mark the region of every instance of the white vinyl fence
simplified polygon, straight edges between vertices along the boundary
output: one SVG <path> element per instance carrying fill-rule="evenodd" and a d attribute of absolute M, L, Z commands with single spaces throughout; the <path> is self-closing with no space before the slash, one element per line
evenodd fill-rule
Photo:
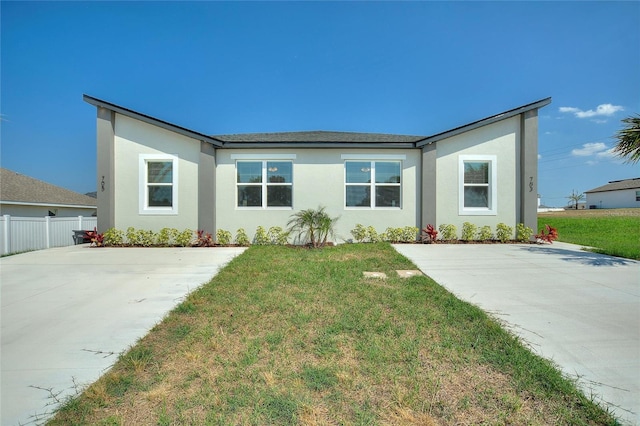
<path fill-rule="evenodd" d="M 97 218 L 80 216 L 74 217 L 13 217 L 9 215 L 0 216 L 0 251 L 2 255 L 27 251 L 74 245 L 73 230 L 93 230 L 97 225 Z"/>

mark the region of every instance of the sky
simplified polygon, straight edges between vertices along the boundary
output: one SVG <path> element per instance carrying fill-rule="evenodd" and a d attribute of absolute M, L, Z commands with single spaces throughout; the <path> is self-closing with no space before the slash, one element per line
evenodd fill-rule
<path fill-rule="evenodd" d="M 552 96 L 552 103 L 539 111 L 539 167 L 538 190 L 546 206 L 565 206 L 572 191 L 581 193 L 615 180 L 640 177 L 640 164 L 631 165 L 610 154 L 622 119 L 640 112 L 640 2 L 368 2 L 64 2 L 0 1 L 0 164 L 5 168 L 81 193 L 96 191 L 96 108 L 82 101 L 83 93 L 205 134 L 319 130 L 431 135 Z"/>

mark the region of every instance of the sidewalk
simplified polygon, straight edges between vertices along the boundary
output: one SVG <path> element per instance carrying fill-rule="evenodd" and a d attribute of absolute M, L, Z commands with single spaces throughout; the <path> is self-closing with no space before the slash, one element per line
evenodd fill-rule
<path fill-rule="evenodd" d="M 410 259 L 426 274 L 460 298 L 476 305 L 495 316 L 530 345 L 534 352 L 557 363 L 568 376 L 579 377 L 579 382 L 587 396 L 591 395 L 624 421 L 634 425 L 640 424 L 640 262 L 581 251 L 579 246 L 557 242 L 550 245 L 520 245 L 510 244 L 476 245 L 471 244 L 395 245 L 396 250 Z"/>
<path fill-rule="evenodd" d="M 1 387 L 0 424 L 5 425 L 25 424 L 46 418 L 55 406 L 50 395 L 60 393 L 56 398 L 61 399 L 75 392 L 74 383 L 85 385 L 97 380 L 117 359 L 118 355 L 142 337 L 189 293 L 208 281 L 231 259 L 242 252 L 244 248 L 89 248 L 87 244 L 25 253 L 0 259 L 1 275 Z"/>

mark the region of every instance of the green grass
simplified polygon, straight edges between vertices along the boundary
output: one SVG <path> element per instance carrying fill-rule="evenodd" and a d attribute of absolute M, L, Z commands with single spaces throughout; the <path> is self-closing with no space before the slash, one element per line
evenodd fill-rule
<path fill-rule="evenodd" d="M 459 300 L 424 275 L 401 280 L 394 270 L 416 268 L 389 245 L 383 244 L 349 244 L 317 250 L 271 246 L 252 247 L 225 267 L 212 281 L 193 293 L 133 348 L 122 356 L 112 369 L 76 399 L 62 407 L 50 424 L 170 424 L 251 425 L 274 424 L 402 424 L 406 425 L 461 424 L 616 424 L 614 419 L 587 398 L 548 361 L 534 355 L 483 311 Z M 385 272 L 388 280 L 363 279 L 363 271 Z"/>
<path fill-rule="evenodd" d="M 592 216 L 584 214 L 575 216 L 565 217 L 550 215 L 538 216 L 538 228 L 543 230 L 545 223 L 558 229 L 559 241 L 571 243 L 594 248 L 590 251 L 630 259 L 640 260 L 640 216 Z"/>

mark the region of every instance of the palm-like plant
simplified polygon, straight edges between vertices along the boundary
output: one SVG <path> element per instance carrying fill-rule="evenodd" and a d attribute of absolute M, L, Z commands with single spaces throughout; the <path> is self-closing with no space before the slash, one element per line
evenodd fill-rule
<path fill-rule="evenodd" d="M 322 247 L 326 245 L 328 237 L 334 235 L 334 231 L 335 224 L 338 218 L 331 218 L 326 212 L 324 206 L 317 209 L 306 209 L 293 214 L 287 224 L 289 233 L 297 233 L 296 242 L 303 244 L 310 244 L 315 248 Z"/>
<path fill-rule="evenodd" d="M 626 125 L 622 129 L 617 132 L 615 137 L 619 140 L 613 151 L 619 156 L 626 158 L 626 162 L 633 163 L 640 161 L 640 115 L 627 117 L 621 121 Z"/>

